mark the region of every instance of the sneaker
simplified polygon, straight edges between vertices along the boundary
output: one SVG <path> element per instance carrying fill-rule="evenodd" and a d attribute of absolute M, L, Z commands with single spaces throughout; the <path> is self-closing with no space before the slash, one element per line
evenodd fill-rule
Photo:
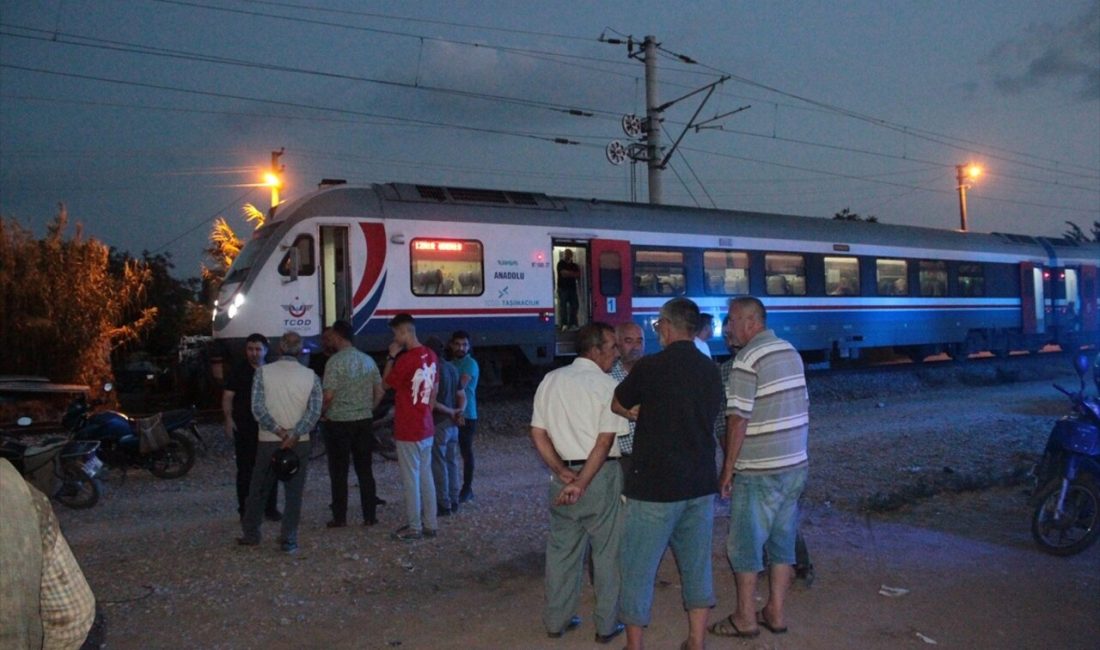
<path fill-rule="evenodd" d="M 281 550 L 285 553 L 289 554 L 293 554 L 297 553 L 299 547 L 296 542 L 285 541 L 281 543 Z"/>
<path fill-rule="evenodd" d="M 280 522 L 282 518 L 282 515 L 278 510 L 271 511 L 265 512 L 265 520 L 273 522 Z"/>
<path fill-rule="evenodd" d="M 425 528 L 423 531 L 423 538 L 433 538 L 437 537 L 438 532 L 434 529 Z"/>
<path fill-rule="evenodd" d="M 422 539 L 423 535 L 420 530 L 413 529 L 407 525 L 398 529 L 391 534 L 391 538 L 397 541 L 409 541 Z"/>
<path fill-rule="evenodd" d="M 461 503 L 466 503 L 470 501 L 474 500 L 474 495 L 471 488 L 464 488 L 460 494 L 459 501 Z"/>
<path fill-rule="evenodd" d="M 442 517 L 450 516 L 453 510 L 449 507 L 438 507 L 437 510 L 437 516 Z"/>
<path fill-rule="evenodd" d="M 237 545 L 244 546 L 258 546 L 260 543 L 259 539 L 247 537 L 240 537 L 236 539 Z"/>

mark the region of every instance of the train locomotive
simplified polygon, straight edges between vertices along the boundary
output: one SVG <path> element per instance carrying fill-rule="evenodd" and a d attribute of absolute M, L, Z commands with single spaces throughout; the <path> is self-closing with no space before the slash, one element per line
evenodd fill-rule
<path fill-rule="evenodd" d="M 316 350 L 322 329 L 339 318 L 352 323 L 360 349 L 382 352 L 391 338 L 386 321 L 399 312 L 414 314 L 420 333 L 446 335 L 455 329 L 469 330 L 480 353 L 502 363 L 549 364 L 574 352 L 571 333 L 558 324 L 556 265 L 568 249 L 584 272 L 578 283 L 580 321 L 637 322 L 649 330 L 665 300 L 687 295 L 720 321 L 730 296 L 749 294 L 762 298 L 769 311 L 769 325 L 814 363 L 859 358 L 871 349 L 892 348 L 916 360 L 943 352 L 959 358 L 982 350 L 1004 355 L 1016 350 L 1034 351 L 1053 343 L 1070 350 L 1100 344 L 1097 277 L 1100 243 L 1008 233 L 980 233 L 797 216 L 557 197 L 537 193 L 393 183 L 358 187 L 336 184 L 279 205 L 267 222 L 256 230 L 228 271 L 213 312 L 213 334 L 232 352 L 252 331 L 274 336 L 293 329 Z M 726 353 L 718 335 L 708 343 L 716 355 Z M 648 336 L 647 347 L 656 349 L 656 336 Z"/>

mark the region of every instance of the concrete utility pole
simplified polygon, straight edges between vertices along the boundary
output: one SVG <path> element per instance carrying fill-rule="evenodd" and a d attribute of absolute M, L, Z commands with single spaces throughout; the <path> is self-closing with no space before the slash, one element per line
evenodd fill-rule
<path fill-rule="evenodd" d="M 661 124 L 657 82 L 656 54 L 657 44 L 655 36 L 647 35 L 643 43 L 646 91 L 646 136 L 649 203 L 657 205 L 662 203 L 660 133 Z"/>

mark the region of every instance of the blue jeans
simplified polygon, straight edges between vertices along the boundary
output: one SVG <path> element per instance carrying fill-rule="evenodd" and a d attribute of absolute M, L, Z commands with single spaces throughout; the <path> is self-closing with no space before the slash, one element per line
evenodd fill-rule
<path fill-rule="evenodd" d="M 433 531 L 437 529 L 437 507 L 434 480 L 431 470 L 431 452 L 434 438 L 430 437 L 418 442 L 395 441 L 404 492 L 405 506 L 408 526 L 411 530 L 421 531 L 425 528 Z"/>
<path fill-rule="evenodd" d="M 461 478 L 459 474 L 458 453 L 457 449 L 459 432 L 457 425 L 451 424 L 436 425 L 432 455 L 432 468 L 438 505 L 442 508 L 458 508 L 461 483 Z"/>
<path fill-rule="evenodd" d="M 649 625 L 653 597 L 654 581 L 666 548 L 672 548 L 681 576 L 683 607 L 688 610 L 714 607 L 716 602 L 713 586 L 711 551 L 713 528 L 713 494 L 688 500 L 672 502 L 650 502 L 627 499 L 625 506 L 625 523 L 620 549 L 621 587 L 619 620 L 628 625 Z"/>
<path fill-rule="evenodd" d="M 738 573 L 754 573 L 764 569 L 763 554 L 766 549 L 770 563 L 795 565 L 796 561 L 796 542 L 798 531 L 798 501 L 806 483 L 808 468 L 805 466 L 773 474 L 757 475 L 739 473 L 735 477 L 731 498 L 729 534 L 727 541 L 727 554 L 732 570 Z"/>

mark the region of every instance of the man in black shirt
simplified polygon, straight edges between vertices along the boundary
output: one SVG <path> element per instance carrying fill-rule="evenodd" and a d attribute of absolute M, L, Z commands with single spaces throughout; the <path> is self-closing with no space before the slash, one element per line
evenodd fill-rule
<path fill-rule="evenodd" d="M 566 249 L 561 260 L 557 264 L 557 289 L 560 312 L 559 325 L 564 329 L 578 328 L 577 315 L 579 305 L 577 285 L 581 272 L 579 265 L 574 262 L 574 252 L 570 249 Z"/>
<path fill-rule="evenodd" d="M 663 351 L 640 360 L 617 388 L 611 410 L 636 422 L 631 467 L 624 477 L 625 520 L 621 551 L 620 620 L 627 625 L 627 648 L 642 648 L 643 628 L 649 624 L 655 577 L 666 548 L 671 546 L 681 575 L 683 606 L 688 613 L 689 636 L 683 647 L 693 649 L 703 648 L 708 610 L 715 605 L 711 559 L 713 520 L 713 495 L 718 491 L 714 423 L 723 403 L 723 389 L 717 365 L 698 352 L 693 342 L 701 317 L 697 304 L 683 297 L 666 302 L 655 325 Z"/>
<path fill-rule="evenodd" d="M 226 435 L 234 440 L 236 463 L 236 483 L 238 502 L 238 513 L 243 516 L 258 448 L 258 424 L 252 414 L 252 384 L 256 369 L 264 364 L 268 350 L 268 339 L 261 334 L 253 333 L 246 339 L 245 360 L 232 368 L 226 378 L 222 401 Z M 273 488 L 266 504 L 265 515 L 270 521 L 278 521 L 282 518 L 277 508 L 277 489 Z"/>

